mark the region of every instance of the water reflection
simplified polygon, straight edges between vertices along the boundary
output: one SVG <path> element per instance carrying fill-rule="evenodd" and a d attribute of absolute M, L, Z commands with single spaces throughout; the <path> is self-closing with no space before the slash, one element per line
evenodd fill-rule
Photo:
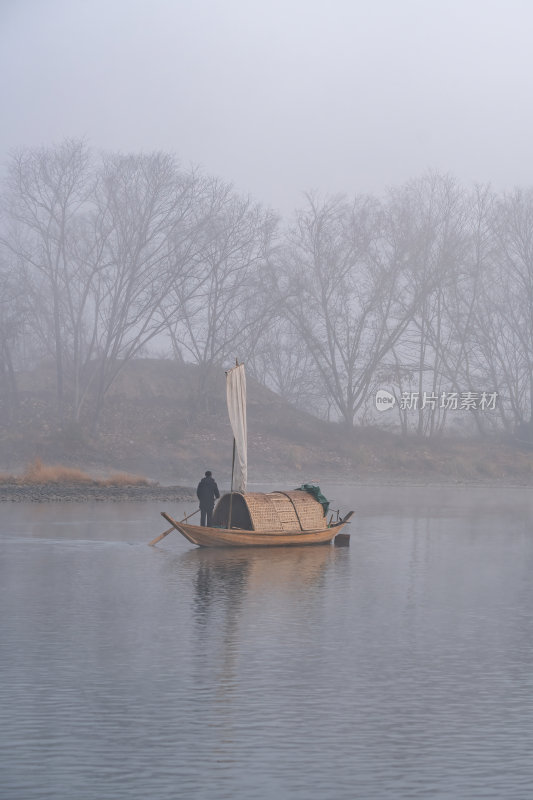
<path fill-rule="evenodd" d="M 235 679 L 235 660 L 238 647 L 238 621 L 243 599 L 246 593 L 250 564 L 246 554 L 223 553 L 204 551 L 192 551 L 185 554 L 182 559 L 192 571 L 194 620 L 196 624 L 196 678 L 200 684 L 206 679 L 205 670 L 208 653 L 213 649 L 213 642 L 217 643 L 218 673 L 216 677 L 218 701 L 230 693 Z"/>
<path fill-rule="evenodd" d="M 181 566 L 185 566 L 191 577 L 194 617 L 200 642 L 205 635 L 210 641 L 217 631 L 222 634 L 222 640 L 226 654 L 230 653 L 245 603 L 247 611 L 256 604 L 276 602 L 283 617 L 283 609 L 291 607 L 291 598 L 300 593 L 318 592 L 323 583 L 325 573 L 334 556 L 333 548 L 327 546 L 312 548 L 296 548 L 216 550 L 191 550 L 180 557 Z"/>
<path fill-rule="evenodd" d="M 239 751 L 244 730 L 252 741 L 259 742 L 272 724 L 271 714 L 261 706 L 277 683 L 292 685 L 298 672 L 291 667 L 291 644 L 295 637 L 301 638 L 302 621 L 307 624 L 313 605 L 319 610 L 329 567 L 335 563 L 334 547 L 209 550 L 196 549 L 187 551 L 172 561 L 172 569 L 186 578 L 190 587 L 193 629 L 191 638 L 192 680 L 199 714 L 205 713 L 206 690 L 209 698 L 210 720 L 211 761 L 219 764 L 234 765 L 244 777 L 241 764 L 237 764 L 235 753 Z"/>
<path fill-rule="evenodd" d="M 228 554 L 211 554 L 194 551 L 184 555 L 184 561 L 191 561 L 197 569 L 194 581 L 194 600 L 196 621 L 201 626 L 205 625 L 208 621 L 210 609 L 222 599 L 226 607 L 228 615 L 234 616 L 242 602 L 242 598 L 245 591 L 250 564 L 245 555 L 232 557 Z"/>
<path fill-rule="evenodd" d="M 498 512 L 496 492 L 483 515 L 478 512 L 481 495 L 467 508 L 465 494 L 425 497 L 410 507 L 396 506 L 384 489 L 382 510 L 357 514 L 349 549 L 335 547 L 223 550 L 196 550 L 180 537 L 169 537 L 162 548 L 148 548 L 159 508 L 129 509 L 129 517 L 110 508 L 82 510 L 78 539 L 71 510 L 51 509 L 38 515 L 20 506 L 4 514 L 0 539 L 0 703 L 2 707 L 0 793 L 9 800 L 93 800 L 97 798 L 171 800 L 177 797 L 225 800 L 316 800 L 320 798 L 379 800 L 421 797 L 528 800 L 533 779 L 530 744 L 533 727 L 533 613 L 531 495 L 511 493 Z"/>
<path fill-rule="evenodd" d="M 195 612 L 198 624 L 205 624 L 212 608 L 223 605 L 227 613 L 233 615 L 237 613 L 245 595 L 251 597 L 274 591 L 294 594 L 322 581 L 327 565 L 331 562 L 334 551 L 329 545 L 324 547 L 280 548 L 269 550 L 262 548 L 229 550 L 199 549 L 189 551 L 181 556 L 181 561 L 195 570 L 194 586 Z"/>

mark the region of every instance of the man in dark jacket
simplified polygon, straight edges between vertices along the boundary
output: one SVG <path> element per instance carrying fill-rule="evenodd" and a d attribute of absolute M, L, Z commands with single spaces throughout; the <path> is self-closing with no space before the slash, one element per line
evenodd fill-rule
<path fill-rule="evenodd" d="M 197 489 L 197 496 L 200 502 L 201 518 L 201 526 L 211 526 L 212 522 L 212 515 L 215 499 L 220 497 L 218 487 L 212 476 L 211 471 L 206 471 L 205 476 L 199 483 Z"/>

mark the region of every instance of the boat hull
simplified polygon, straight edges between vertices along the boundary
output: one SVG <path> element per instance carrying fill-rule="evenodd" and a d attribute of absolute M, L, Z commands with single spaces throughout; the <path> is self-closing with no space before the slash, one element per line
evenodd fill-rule
<path fill-rule="evenodd" d="M 249 531 L 241 529 L 227 529 L 207 527 L 192 525 L 176 521 L 165 512 L 161 512 L 162 516 L 178 531 L 193 544 L 202 547 L 240 547 L 307 546 L 329 544 L 345 525 L 352 513 L 348 514 L 343 520 L 323 529 L 308 531 Z"/>

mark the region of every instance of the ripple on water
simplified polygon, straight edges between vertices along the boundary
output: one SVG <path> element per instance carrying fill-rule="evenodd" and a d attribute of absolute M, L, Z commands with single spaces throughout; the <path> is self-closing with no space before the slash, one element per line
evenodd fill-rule
<path fill-rule="evenodd" d="M 533 773 L 529 746 L 533 731 L 532 592 L 530 577 L 533 543 L 519 514 L 478 524 L 471 516 L 413 518 L 404 509 L 391 526 L 391 517 L 368 516 L 368 527 L 359 525 L 348 549 L 322 548 L 232 552 L 196 551 L 176 538 L 157 551 L 144 546 L 153 529 L 147 522 L 120 532 L 96 520 L 91 540 L 84 522 L 81 539 L 52 533 L 26 538 L 8 534 L 0 539 L 0 705 L 2 709 L 0 783 L 6 800 L 126 798 L 300 799 L 463 798 L 529 799 Z"/>

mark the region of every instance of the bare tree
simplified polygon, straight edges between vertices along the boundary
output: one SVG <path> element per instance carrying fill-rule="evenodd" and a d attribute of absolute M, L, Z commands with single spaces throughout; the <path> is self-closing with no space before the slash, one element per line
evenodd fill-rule
<path fill-rule="evenodd" d="M 318 416 L 328 417 L 330 407 L 320 388 L 320 378 L 314 361 L 304 340 L 283 316 L 277 314 L 272 317 L 269 324 L 261 329 L 261 337 L 247 358 L 247 365 L 251 373 L 258 381 L 295 406 Z"/>
<path fill-rule="evenodd" d="M 66 140 L 57 147 L 21 150 L 13 155 L 8 165 L 7 192 L 4 201 L 7 223 L 2 239 L 3 245 L 24 267 L 28 280 L 28 287 L 34 290 L 33 300 L 37 307 L 42 302 L 49 303 L 46 316 L 49 340 L 52 345 L 56 371 L 56 385 L 60 418 L 64 411 L 66 375 L 66 363 L 72 342 L 69 336 L 69 316 L 83 314 L 83 309 L 73 305 L 77 269 L 72 260 L 73 245 L 80 217 L 86 209 L 91 191 L 90 156 L 84 143 L 76 140 Z"/>
<path fill-rule="evenodd" d="M 423 178 L 409 183 L 390 194 L 387 210 L 387 230 L 394 249 L 404 262 L 403 278 L 410 290 L 409 296 L 415 299 L 409 324 L 394 347 L 391 369 L 401 392 L 416 395 L 416 401 L 411 411 L 415 411 L 417 434 L 430 436 L 442 430 L 446 419 L 446 406 L 441 403 L 442 393 L 448 389 L 450 380 L 454 383 L 457 366 L 453 347 L 455 332 L 449 317 L 449 293 L 456 291 L 469 247 L 465 201 L 462 191 L 451 177 L 429 174 Z M 409 414 L 399 405 L 402 430 L 407 431 Z"/>
<path fill-rule="evenodd" d="M 194 249 L 193 268 L 173 281 L 165 302 L 167 308 L 170 301 L 179 312 L 172 319 L 169 329 L 175 353 L 180 360 L 192 361 L 201 367 L 202 387 L 205 392 L 212 367 L 234 358 L 246 359 L 254 350 L 257 339 L 272 307 L 272 299 L 265 293 L 262 283 L 262 274 L 271 248 L 276 225 L 276 217 L 256 204 L 236 194 L 230 185 L 211 179 L 204 185 Z"/>
<path fill-rule="evenodd" d="M 458 393 L 481 387 L 486 391 L 494 387 L 494 376 L 485 362 L 483 353 L 487 339 L 487 296 L 483 288 L 490 282 L 489 276 L 493 267 L 495 255 L 495 241 L 493 220 L 496 197 L 489 186 L 476 186 L 472 192 L 465 197 L 466 229 L 468 240 L 468 249 L 466 255 L 453 271 L 453 280 L 449 285 L 445 295 L 447 328 L 449 335 L 446 347 L 442 349 L 442 371 L 448 381 L 448 387 Z M 498 418 L 473 410 L 469 417 L 474 420 L 479 434 L 485 433 Z"/>
<path fill-rule="evenodd" d="M 16 352 L 19 347 L 27 323 L 29 310 L 26 297 L 17 274 L 17 269 L 9 268 L 8 263 L 0 263 L 0 401 L 3 400 L 7 413 L 7 420 L 11 419 L 13 412 L 18 405 L 19 399 L 16 371 Z"/>
<path fill-rule="evenodd" d="M 521 431 L 520 435 L 531 440 L 533 428 L 533 190 L 518 190 L 494 202 L 491 223 L 494 244 L 490 264 L 483 274 L 480 302 L 477 307 L 476 328 L 476 341 L 479 371 L 500 395 L 499 413 L 505 428 L 510 432 L 517 428 Z"/>
<path fill-rule="evenodd" d="M 445 391 L 483 389 L 500 393 L 500 424 L 533 440 L 533 190 L 519 190 L 499 198 L 486 186 L 467 194 L 447 175 L 429 174 L 388 193 L 383 202 L 367 197 L 321 199 L 310 194 L 280 242 L 277 217 L 222 181 L 180 168 L 171 156 L 106 154 L 96 162 L 83 141 L 66 140 L 56 147 L 23 149 L 10 157 L 1 207 L 0 250 L 0 374 L 5 402 L 13 409 L 17 398 L 17 360 L 23 352 L 53 360 L 59 419 L 80 419 L 89 405 L 96 424 L 107 393 L 123 365 L 153 344 L 170 344 L 175 358 L 200 365 L 200 387 L 207 397 L 212 368 L 239 358 L 247 361 L 253 375 L 296 405 L 355 424 L 378 380 L 391 379 L 401 392 L 418 393 L 416 415 L 400 408 L 401 429 L 429 436 L 442 432 L 449 421 L 448 407 L 438 402 Z M 473 414 L 479 432 L 487 429 L 487 416 Z"/>
<path fill-rule="evenodd" d="M 184 265 L 180 248 L 186 238 L 197 185 L 195 172 L 180 173 L 172 157 L 162 154 L 135 156 L 109 155 L 104 157 L 96 192 L 96 259 L 104 265 L 96 271 L 95 339 L 98 364 L 95 377 L 94 421 L 99 416 L 106 393 L 124 363 L 140 354 L 145 346 L 165 329 L 177 311 L 161 313 L 162 306 L 173 282 L 185 277 L 183 273 Z"/>
<path fill-rule="evenodd" d="M 357 198 L 350 202 L 344 196 L 321 201 L 307 194 L 307 208 L 297 213 L 295 223 L 290 232 L 284 258 L 278 262 L 275 277 L 277 294 L 287 319 L 304 340 L 321 379 L 323 391 L 346 424 L 352 426 L 357 413 L 365 401 L 377 367 L 405 328 L 411 313 L 411 304 L 402 285 L 401 263 L 397 253 L 383 246 L 381 239 L 383 218 L 380 206 L 370 198 Z"/>

